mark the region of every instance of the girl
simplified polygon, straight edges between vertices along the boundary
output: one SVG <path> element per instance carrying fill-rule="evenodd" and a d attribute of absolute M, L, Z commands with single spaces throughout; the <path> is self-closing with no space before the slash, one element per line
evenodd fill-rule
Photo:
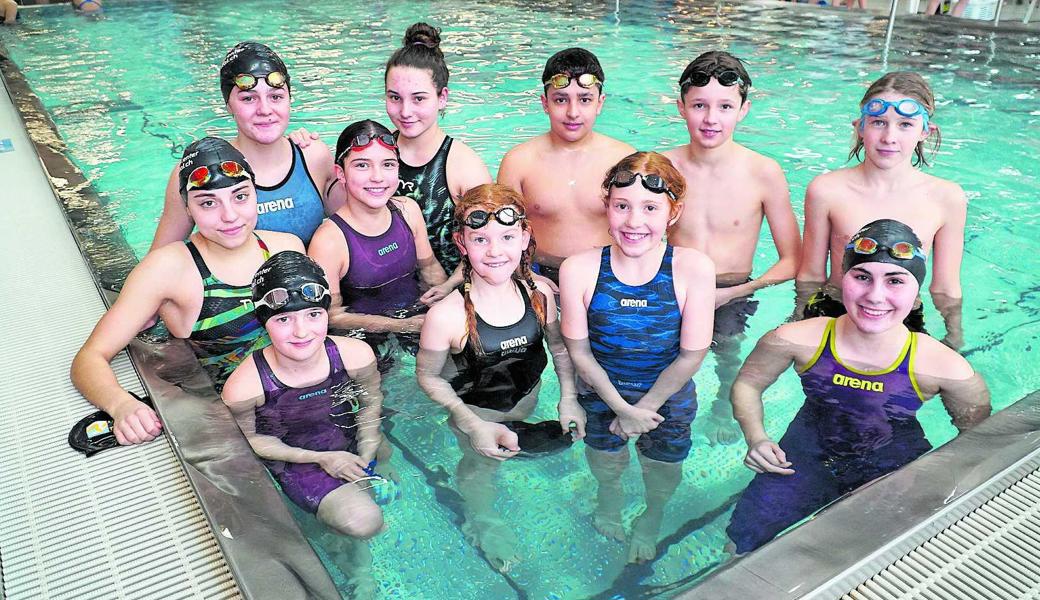
<path fill-rule="evenodd" d="M 174 337 L 187 338 L 218 390 L 235 367 L 246 355 L 270 342 L 250 307 L 241 301 L 249 298 L 249 282 L 259 266 L 275 251 L 304 249 L 299 239 L 291 234 L 255 230 L 257 214 L 253 172 L 242 153 L 222 139 L 207 137 L 188 145 L 177 171 L 178 192 L 184 204 L 181 208 L 199 228 L 186 242 L 174 242 L 150 252 L 130 273 L 118 298 L 97 325 L 71 364 L 71 378 L 86 399 L 112 416 L 116 438 L 121 445 L 151 441 L 161 432 L 161 425 L 153 410 L 122 390 L 108 362 L 141 331 L 161 317 Z"/>
<path fill-rule="evenodd" d="M 837 266 L 850 237 L 866 223 L 881 218 L 893 218 L 905 223 L 921 236 L 924 253 L 932 255 L 932 280 L 929 288 L 934 302 L 946 321 L 947 337 L 944 341 L 955 347 L 962 345 L 960 321 L 961 289 L 960 276 L 967 203 L 963 190 L 956 184 L 924 173 L 914 167 L 927 163 L 924 145 L 929 144 L 933 156 L 942 141 L 938 125 L 932 121 L 935 98 L 922 76 L 909 72 L 892 72 L 871 84 L 860 103 L 860 117 L 853 121 L 854 145 L 848 158 L 864 156 L 860 164 L 818 176 L 807 187 L 805 201 L 805 225 L 802 258 L 796 279 L 801 290 L 810 291 L 826 282 L 830 293 L 835 294 L 841 289 L 842 271 Z M 842 312 L 842 303 L 823 294 L 809 300 L 804 316 L 836 316 Z M 916 331 L 923 330 L 923 318 L 919 306 L 911 315 L 911 324 Z M 828 255 L 832 261 L 829 277 L 827 271 Z"/>
<path fill-rule="evenodd" d="M 415 312 L 421 294 L 415 271 L 427 286 L 436 286 L 446 281 L 446 275 L 433 256 L 420 210 L 412 199 L 393 196 L 398 188 L 398 150 L 395 140 L 387 128 L 371 120 L 355 122 L 345 128 L 339 137 L 336 149 L 336 175 L 346 198 L 344 205 L 317 230 L 307 253 L 329 274 L 331 293 L 342 297 L 343 312 L 335 312 L 329 319 L 333 326 L 345 329 L 361 329 L 367 332 L 417 333 L 422 325 L 423 314 L 399 318 L 403 311 Z"/>
<path fill-rule="evenodd" d="M 307 244 L 325 216 L 341 206 L 343 200 L 335 183 L 331 152 L 323 142 L 313 141 L 305 147 L 291 143 L 284 135 L 288 125 L 292 97 L 288 70 L 278 55 L 267 46 L 254 42 L 241 42 L 229 51 L 220 69 L 220 86 L 227 109 L 236 122 L 237 134 L 230 142 L 244 154 L 257 172 L 258 226 L 263 229 L 293 233 Z M 151 249 L 184 239 L 192 231 L 193 222 L 181 211 L 175 171 L 167 185 L 164 208 Z"/>
<path fill-rule="evenodd" d="M 541 376 L 547 362 L 545 342 L 549 344 L 560 385 L 559 419 L 562 435 L 575 425 L 577 438 L 584 437 L 584 417 L 575 399 L 572 369 L 559 333 L 555 302 L 547 284 L 533 281 L 530 269 L 534 246 L 522 196 L 510 187 L 488 183 L 471 189 L 457 202 L 454 218 L 457 230 L 453 237 L 464 259 L 462 265 L 465 282 L 461 291 L 455 290 L 430 310 L 422 329 L 417 366 L 418 383 L 433 400 L 450 411 L 452 427 L 464 452 L 456 474 L 466 505 L 466 531 L 500 569 L 506 571 L 515 559 L 515 535 L 494 513 L 495 491 L 493 481 L 499 463 L 521 450 L 516 433 L 501 423 L 526 419 L 536 407 Z"/>
<path fill-rule="evenodd" d="M 464 143 L 454 140 L 441 129 L 439 121 L 447 104 L 449 74 L 440 45 L 440 31 L 425 23 L 416 23 L 409 27 L 404 36 L 402 47 L 395 51 L 386 64 L 385 77 L 386 112 L 396 128 L 401 160 L 398 195 L 410 198 L 418 203 L 427 224 L 429 238 L 434 254 L 447 273 L 452 274 L 460 262 L 459 251 L 452 238 L 453 201 L 475 186 L 491 182 L 490 174 L 480 157 Z M 462 279 L 460 273 L 455 276 L 456 284 Z"/>
<path fill-rule="evenodd" d="M 737 503 L 728 531 L 738 553 L 748 552 L 771 540 L 775 535 L 839 497 L 910 462 L 931 448 L 915 416 L 924 401 L 939 393 L 954 424 L 962 431 L 982 421 L 990 412 L 989 395 L 984 383 L 963 357 L 927 335 L 909 331 L 903 323 L 912 308 L 925 275 L 926 261 L 919 238 L 906 224 L 882 218 L 857 231 L 843 252 L 842 296 L 846 313 L 838 318 L 815 318 L 783 325 L 763 337 L 744 364 L 732 388 L 733 409 L 749 447 L 744 465 L 758 473 Z M 762 393 L 794 362 L 807 399 L 777 445 L 764 430 Z"/>
<path fill-rule="evenodd" d="M 714 309 L 715 275 L 713 262 L 697 250 L 669 246 L 662 239 L 681 214 L 685 182 L 667 158 L 654 152 L 637 152 L 623 159 L 609 170 L 603 184 L 612 245 L 572 256 L 563 263 L 560 274 L 563 334 L 579 377 L 578 399 L 587 417 L 587 460 L 599 486 L 594 525 L 601 534 L 621 541 L 625 535 L 620 519 L 623 500 L 620 477 L 629 461 L 627 438 L 640 434 L 637 445 L 646 489 L 646 510 L 634 523 L 628 553 L 629 562 L 644 562 L 655 557 L 657 537 L 664 508 L 681 479 L 681 464 L 690 451 L 690 425 L 697 411 L 693 378 L 711 341 Z"/>

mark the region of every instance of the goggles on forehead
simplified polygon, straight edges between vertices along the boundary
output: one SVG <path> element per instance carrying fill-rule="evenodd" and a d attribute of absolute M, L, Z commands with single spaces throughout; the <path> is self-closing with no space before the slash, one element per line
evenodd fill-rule
<path fill-rule="evenodd" d="M 274 288 L 265 293 L 263 297 L 253 302 L 253 306 L 265 306 L 273 310 L 277 310 L 285 306 L 290 300 L 292 294 L 297 294 L 305 301 L 309 303 L 318 303 L 326 296 L 330 295 L 329 289 L 319 283 L 310 282 L 304 284 L 298 288 L 294 289 L 280 288 Z"/>
<path fill-rule="evenodd" d="M 463 220 L 464 225 L 472 229 L 479 229 L 487 225 L 493 217 L 495 221 L 505 226 L 511 226 L 524 219 L 525 215 L 520 211 L 518 207 L 510 205 L 501 207 L 493 211 L 479 210 L 481 209 L 471 211 Z"/>
<path fill-rule="evenodd" d="M 883 245 L 874 239 L 869 237 L 861 237 L 855 239 L 846 246 L 846 250 L 851 249 L 857 254 L 866 255 L 871 255 L 875 254 L 883 249 L 893 258 L 901 260 L 911 260 L 916 256 L 926 260 L 926 257 L 922 251 L 910 242 L 903 241 L 894 243 L 890 245 Z"/>
<path fill-rule="evenodd" d="M 738 85 L 742 88 L 745 86 L 745 82 L 736 70 L 729 69 L 718 68 L 713 71 L 694 71 L 687 77 L 680 82 L 680 90 L 688 85 L 694 87 L 703 87 L 707 85 L 713 77 L 717 80 L 720 85 L 727 87 Z"/>
<path fill-rule="evenodd" d="M 928 112 L 926 108 L 914 99 L 906 98 L 892 102 L 887 101 L 880 98 L 875 98 L 868 101 L 861 109 L 861 116 L 880 116 L 886 113 L 889 108 L 894 108 L 898 115 L 908 118 L 912 118 L 918 116 L 922 117 L 924 131 L 928 131 Z M 860 128 L 862 129 L 864 124 L 861 119 Z"/>
<path fill-rule="evenodd" d="M 560 73 L 552 76 L 547 80 L 543 82 L 543 85 L 552 87 L 556 89 L 562 89 L 568 87 L 572 81 L 576 81 L 580 87 L 588 89 L 598 84 L 602 89 L 602 83 L 597 76 L 591 73 L 585 73 L 573 77 L 564 73 Z"/>
<path fill-rule="evenodd" d="M 358 135 L 351 141 L 350 145 L 343 150 L 340 155 L 336 157 L 336 162 L 341 161 L 346 154 L 351 151 L 359 151 L 368 147 L 377 142 L 384 147 L 390 150 L 397 151 L 397 144 L 396 140 L 392 134 L 386 133 L 372 135 L 363 133 Z"/>
<path fill-rule="evenodd" d="M 611 187 L 627 187 L 635 183 L 636 179 L 641 179 L 643 187 L 649 191 L 656 194 L 667 194 L 674 202 L 678 200 L 674 193 L 669 189 L 667 184 L 661 176 L 654 174 L 649 174 L 636 173 L 624 170 L 618 170 L 612 177 L 608 185 L 608 192 Z"/>
<path fill-rule="evenodd" d="M 236 75 L 233 79 L 234 85 L 240 90 L 244 91 L 253 90 L 262 78 L 271 88 L 280 88 L 285 87 L 287 80 L 286 74 L 278 71 L 273 71 L 259 77 L 249 73 L 244 73 Z"/>
<path fill-rule="evenodd" d="M 235 178 L 248 177 L 248 173 L 242 165 L 235 161 L 223 161 L 216 166 L 200 166 L 194 169 L 189 175 L 185 191 L 201 188 L 211 181 L 215 170 L 218 169 L 224 175 L 231 178 Z"/>

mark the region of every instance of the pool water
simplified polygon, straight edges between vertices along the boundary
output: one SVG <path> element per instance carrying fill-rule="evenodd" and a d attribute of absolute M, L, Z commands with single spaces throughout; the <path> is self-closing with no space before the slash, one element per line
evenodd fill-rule
<path fill-rule="evenodd" d="M 382 100 L 383 65 L 408 25 L 420 17 L 444 28 L 443 45 L 451 71 L 449 107 L 441 124 L 480 153 L 493 172 L 509 147 L 548 128 L 538 101 L 538 78 L 549 54 L 576 44 L 594 50 L 605 67 L 607 102 L 596 129 L 646 150 L 675 146 L 688 140 L 675 108 L 676 80 L 684 65 L 703 50 L 724 48 L 745 59 L 754 82 L 752 111 L 737 130 L 738 141 L 780 162 L 789 180 L 795 212 L 801 220 L 803 191 L 813 176 L 845 165 L 857 103 L 867 85 L 887 70 L 915 70 L 928 77 L 939 102 L 934 121 L 942 127 L 943 148 L 929 172 L 961 183 L 970 199 L 964 261 L 964 353 L 987 379 L 998 410 L 1040 387 L 1040 363 L 1028 359 L 1040 333 L 1040 184 L 1035 158 L 1040 154 L 1040 37 L 1036 33 L 943 30 L 950 20 L 901 19 L 887 56 L 883 51 L 886 21 L 865 15 L 764 3 L 650 1 L 599 3 L 554 1 L 486 3 L 468 0 L 391 3 L 321 0 L 289 5 L 275 0 L 154 2 L 106 2 L 106 21 L 78 19 L 65 5 L 26 10 L 21 26 L 0 31 L 0 40 L 51 114 L 75 164 L 88 176 L 139 257 L 147 250 L 158 219 L 167 176 L 187 143 L 205 134 L 232 136 L 233 124 L 221 102 L 216 70 L 226 50 L 239 41 L 252 38 L 273 45 L 290 67 L 294 90 L 293 127 L 306 126 L 331 144 L 345 123 L 367 117 L 387 123 Z M 701 407 L 682 484 L 667 509 L 656 560 L 645 566 L 625 566 L 625 545 L 602 538 L 590 527 L 595 488 L 580 445 L 547 459 L 512 459 L 500 469 L 498 510 L 516 533 L 520 563 L 502 575 L 462 535 L 460 498 L 453 478 L 460 451 L 445 418 L 414 384 L 414 359 L 404 354 L 385 382 L 391 415 L 385 428 L 394 446 L 403 495 L 385 509 L 388 531 L 372 541 L 373 571 L 384 598 L 642 598 L 671 596 L 726 560 L 724 531 L 733 502 L 752 474 L 742 466 L 743 444 L 709 445 L 706 418 L 718 386 L 710 354 L 696 377 Z M 742 351 L 791 313 L 794 289 L 789 285 L 763 290 Z M 803 399 L 795 376 L 789 372 L 765 394 L 768 431 L 780 436 Z M 939 402 L 929 402 L 919 415 L 930 441 L 940 445 L 956 434 Z M 635 462 L 622 479 L 627 497 L 626 524 L 641 511 L 642 485 Z M 557 385 L 549 369 L 536 416 L 554 419 Z M 759 273 L 776 257 L 765 228 L 755 266 Z M 928 327 L 941 338 L 942 320 L 925 297 Z"/>

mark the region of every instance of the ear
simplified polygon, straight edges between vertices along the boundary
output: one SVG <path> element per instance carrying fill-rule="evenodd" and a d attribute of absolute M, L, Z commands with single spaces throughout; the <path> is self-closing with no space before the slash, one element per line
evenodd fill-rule
<path fill-rule="evenodd" d="M 340 164 L 334 164 L 334 171 L 336 178 L 342 186 L 346 186 L 345 176 L 345 172 L 343 168 Z"/>
<path fill-rule="evenodd" d="M 683 201 L 679 201 L 672 206 L 671 211 L 671 215 L 668 224 L 668 228 L 676 224 L 684 210 L 685 205 Z"/>
<path fill-rule="evenodd" d="M 531 239 L 531 234 L 529 229 L 523 229 L 522 232 L 522 251 L 526 251 L 530 245 Z"/>
<path fill-rule="evenodd" d="M 597 102 L 597 106 L 596 115 L 599 115 L 603 109 L 604 104 L 606 96 L 605 94 L 601 92 L 598 98 Z"/>
<path fill-rule="evenodd" d="M 935 123 L 929 122 L 927 132 L 923 131 L 921 137 L 921 141 L 925 140 L 929 137 L 939 132 L 939 128 Z"/>
<path fill-rule="evenodd" d="M 458 248 L 462 256 L 467 256 L 467 252 L 463 242 L 463 237 L 461 231 L 453 232 L 452 237 L 454 242 Z"/>
<path fill-rule="evenodd" d="M 685 120 L 686 118 L 686 109 L 683 98 L 680 96 L 676 103 L 677 110 L 679 115 Z"/>
<path fill-rule="evenodd" d="M 752 100 L 748 99 L 743 102 L 738 112 L 738 116 L 737 123 L 741 122 L 747 115 L 751 107 L 751 101 Z"/>
<path fill-rule="evenodd" d="M 862 138 L 862 130 L 861 125 L 862 121 L 862 117 L 852 120 L 851 124 L 854 130 L 854 134 Z"/>
<path fill-rule="evenodd" d="M 540 97 L 542 107 L 545 114 L 548 114 L 549 110 L 549 105 L 547 96 L 543 93 Z"/>
<path fill-rule="evenodd" d="M 438 110 L 445 110 L 449 94 L 449 87 L 444 87 L 438 94 Z"/>

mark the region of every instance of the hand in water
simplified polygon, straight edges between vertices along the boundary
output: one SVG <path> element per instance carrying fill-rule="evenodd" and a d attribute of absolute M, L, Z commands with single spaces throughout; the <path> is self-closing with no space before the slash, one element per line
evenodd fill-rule
<path fill-rule="evenodd" d="M 343 451 L 322 452 L 317 464 L 330 475 L 349 482 L 353 482 L 369 476 L 365 470 L 368 463 L 358 456 L 352 453 Z"/>
<path fill-rule="evenodd" d="M 476 452 L 486 457 L 501 461 L 516 455 L 519 450 L 517 435 L 502 424 L 496 423 L 483 422 L 469 433 L 469 440 L 472 447 Z"/>
<path fill-rule="evenodd" d="M 579 440 L 584 438 L 586 434 L 585 428 L 587 421 L 586 411 L 578 404 L 576 400 L 569 401 L 561 401 L 559 405 L 559 421 L 563 432 L 566 433 L 570 432 L 574 440 Z"/>
<path fill-rule="evenodd" d="M 785 452 L 772 440 L 764 439 L 749 445 L 749 449 L 744 462 L 745 466 L 757 473 L 773 473 L 785 475 L 795 474 L 795 470 L 790 468 L 793 464 L 787 461 Z"/>
<path fill-rule="evenodd" d="M 623 414 L 616 417 L 610 426 L 610 431 L 616 435 L 624 439 L 648 432 L 656 428 L 665 418 L 656 412 L 637 406 L 633 406 Z"/>

